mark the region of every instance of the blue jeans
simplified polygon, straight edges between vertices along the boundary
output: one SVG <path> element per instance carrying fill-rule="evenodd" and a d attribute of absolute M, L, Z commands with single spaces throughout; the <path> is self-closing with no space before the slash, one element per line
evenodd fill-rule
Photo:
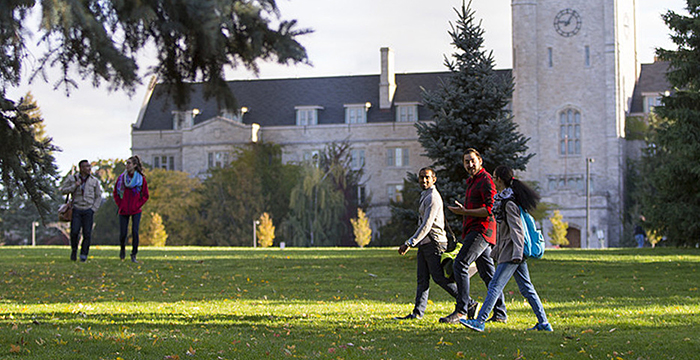
<path fill-rule="evenodd" d="M 495 268 L 493 260 L 491 257 L 491 246 L 479 232 L 469 232 L 465 237 L 463 245 L 454 262 L 454 275 L 458 290 L 457 302 L 455 311 L 461 314 L 467 314 L 468 306 L 475 302 L 470 296 L 470 282 L 468 270 L 472 262 L 476 262 L 478 272 L 484 283 L 488 287 L 495 273 Z M 494 316 L 505 319 L 507 316 L 503 295 L 501 294 L 497 299 L 495 303 Z"/>
<path fill-rule="evenodd" d="M 80 231 L 82 230 L 83 239 L 80 251 L 81 256 L 87 257 L 91 241 L 91 235 L 93 224 L 93 217 L 94 213 L 92 209 L 79 209 L 74 207 L 73 210 L 71 222 L 70 238 L 72 251 L 76 252 L 78 248 Z"/>
<path fill-rule="evenodd" d="M 637 242 L 637 247 L 640 248 L 644 247 L 645 237 L 643 234 L 638 234 L 634 236 Z"/>
<path fill-rule="evenodd" d="M 446 248 L 446 244 L 438 244 L 432 241 L 430 243 L 419 246 L 417 256 L 417 283 L 415 305 L 412 313 L 422 317 L 426 309 L 429 295 L 430 278 L 432 277 L 433 281 L 447 291 L 451 296 L 456 298 L 458 293 L 457 287 L 455 283 L 448 280 L 445 276 L 444 271 L 440 263 L 441 257 Z"/>
<path fill-rule="evenodd" d="M 520 292 L 528 301 L 540 324 L 544 324 L 548 323 L 546 315 L 539 297 L 531 281 L 526 261 L 524 261 L 518 264 L 510 262 L 502 263 L 498 264 L 493 278 L 489 285 L 487 296 L 483 303 L 476 320 L 482 323 L 486 321 L 489 313 L 498 299 L 503 297 L 502 292 L 510 278 L 514 276 Z"/>
<path fill-rule="evenodd" d="M 139 230 L 141 215 L 141 213 L 131 215 L 119 215 L 120 231 L 120 235 L 119 239 L 121 248 L 125 248 L 129 219 L 130 216 L 132 219 L 132 251 L 131 255 L 134 256 L 138 253 L 139 237 Z"/>

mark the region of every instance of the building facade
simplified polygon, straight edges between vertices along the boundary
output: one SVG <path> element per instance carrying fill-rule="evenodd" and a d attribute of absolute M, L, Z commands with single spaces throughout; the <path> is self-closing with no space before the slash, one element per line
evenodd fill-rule
<path fill-rule="evenodd" d="M 622 229 L 626 149 L 624 137 L 625 118 L 651 99 L 659 96 L 658 82 L 644 80 L 663 77 L 665 66 L 646 66 L 640 80 L 635 45 L 634 1 L 610 0 L 573 1 L 555 0 L 512 0 L 514 69 L 496 71 L 500 76 L 514 76 L 515 88 L 511 106 L 520 131 L 530 138 L 529 151 L 536 154 L 521 177 L 538 183 L 545 201 L 555 204 L 569 224 L 569 237 L 572 247 L 603 247 L 619 245 Z M 354 166 L 364 166 L 367 182 L 357 191 L 360 198 L 370 199 L 368 214 L 375 229 L 390 218 L 389 200 L 399 198 L 406 172 L 414 172 L 432 162 L 423 156 L 414 124 L 418 121 L 430 121 L 433 115 L 422 106 L 422 89 L 431 90 L 451 74 L 447 72 L 399 74 L 394 73 L 394 55 L 390 48 L 381 48 L 380 73 L 376 75 L 234 81 L 228 82 L 240 105 L 238 109 L 221 109 L 213 99 L 204 99 L 199 84 L 194 84 L 189 105 L 177 109 L 159 84 L 151 84 L 139 117 L 132 130 L 132 151 L 150 165 L 202 176 L 211 168 L 230 162 L 232 147 L 254 141 L 263 141 L 283 145 L 283 162 L 299 162 L 310 159 L 330 142 L 350 141 Z M 654 82 L 645 89 L 639 85 Z"/>

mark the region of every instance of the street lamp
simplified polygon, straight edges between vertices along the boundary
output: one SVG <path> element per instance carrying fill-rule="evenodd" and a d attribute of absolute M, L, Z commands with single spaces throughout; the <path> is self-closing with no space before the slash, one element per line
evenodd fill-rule
<path fill-rule="evenodd" d="M 258 220 L 254 220 L 253 223 L 253 248 L 256 248 L 257 243 L 256 228 L 260 223 L 260 221 Z"/>
<path fill-rule="evenodd" d="M 589 248 L 590 244 L 590 197 L 590 164 L 594 162 L 594 158 L 586 158 L 586 244 L 585 248 Z"/>
<path fill-rule="evenodd" d="M 32 246 L 36 246 L 36 235 L 35 230 L 38 225 L 39 227 L 39 222 L 35 221 L 33 222 L 32 223 Z"/>

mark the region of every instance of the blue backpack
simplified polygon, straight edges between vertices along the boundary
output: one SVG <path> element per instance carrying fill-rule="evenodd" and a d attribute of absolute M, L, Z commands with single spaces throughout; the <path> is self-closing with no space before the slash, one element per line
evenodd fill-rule
<path fill-rule="evenodd" d="M 519 205 L 520 215 L 524 230 L 524 256 L 528 258 L 541 259 L 545 250 L 545 243 L 542 232 L 537 229 L 534 218 Z"/>

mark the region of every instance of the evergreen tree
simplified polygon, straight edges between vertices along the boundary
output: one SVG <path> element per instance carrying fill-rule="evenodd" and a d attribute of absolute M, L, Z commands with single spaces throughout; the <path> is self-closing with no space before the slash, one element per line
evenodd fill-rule
<path fill-rule="evenodd" d="M 366 215 L 361 209 L 357 209 L 357 218 L 350 220 L 353 227 L 353 233 L 355 237 L 355 241 L 358 246 L 363 247 L 367 246 L 371 240 L 371 234 L 372 232 L 370 227 L 369 220 Z"/>
<path fill-rule="evenodd" d="M 443 81 L 435 91 L 423 93 L 426 107 L 434 113 L 433 122 L 416 123 L 419 140 L 427 155 L 433 162 L 438 180 L 437 186 L 446 204 L 450 204 L 455 200 L 463 201 L 466 175 L 462 164 L 464 151 L 469 148 L 475 148 L 482 154 L 485 169 L 490 172 L 498 165 L 507 165 L 514 169 L 523 170 L 533 154 L 525 155 L 528 139 L 518 132 L 510 111 L 507 107 L 512 97 L 513 83 L 510 74 L 502 76 L 495 72 L 492 53 L 483 50 L 483 30 L 475 20 L 473 10 L 463 3 L 461 9 L 455 9 L 458 19 L 449 32 L 456 51 L 452 56 L 453 60 L 445 59 L 445 65 L 451 71 L 451 76 Z"/>
<path fill-rule="evenodd" d="M 642 213 L 646 218 L 646 225 L 653 232 L 666 235 L 670 243 L 678 245 L 694 246 L 700 242 L 700 224 L 692 214 L 700 213 L 700 132 L 700 74 L 697 70 L 700 66 L 700 0 L 687 0 L 689 16 L 685 16 L 669 11 L 661 17 L 673 32 L 671 39 L 679 47 L 675 50 L 657 49 L 657 54 L 661 59 L 671 62 L 667 78 L 676 91 L 662 98 L 663 105 L 655 108 L 659 121 L 651 124 L 652 128 L 648 140 L 649 144 L 643 161 L 644 165 L 642 191 Z"/>
<path fill-rule="evenodd" d="M 270 216 L 267 212 L 264 212 L 258 220 L 257 233 L 258 242 L 259 246 L 264 248 L 272 246 L 274 241 L 275 235 L 275 227 L 272 220 Z"/>
<path fill-rule="evenodd" d="M 18 196 L 30 200 L 36 208 L 38 217 L 45 222 L 52 219 L 55 207 L 50 197 L 56 198 L 58 174 L 53 153 L 59 149 L 52 144 L 52 139 L 46 135 L 40 110 L 32 96 L 29 92 L 18 104 L 6 99 L 0 99 L 0 175 L 2 179 L 2 189 L 5 200 Z"/>
<path fill-rule="evenodd" d="M 187 103 L 189 95 L 187 82 L 202 81 L 205 97 L 215 97 L 228 108 L 236 108 L 235 99 L 224 79 L 224 69 L 242 66 L 257 73 L 259 61 L 274 60 L 283 64 L 307 62 L 306 50 L 295 39 L 311 30 L 296 28 L 296 21 L 283 20 L 274 0 L 196 0 L 151 1 L 131 0 L 112 1 L 94 0 L 77 1 L 63 0 L 1 1 L 0 10 L 0 179 L 9 194 L 26 193 L 42 214 L 48 212 L 47 196 L 52 194 L 49 183 L 56 180 L 56 170 L 51 152 L 56 150 L 49 139 L 37 140 L 31 127 L 37 122 L 26 115 L 30 109 L 20 101 L 7 99 L 6 88 L 20 85 L 24 73 L 23 64 L 30 54 L 26 48 L 34 32 L 46 49 L 29 73 L 46 81 L 48 67 L 59 67 L 60 78 L 55 83 L 56 88 L 63 87 L 67 93 L 76 86 L 75 74 L 97 86 L 106 81 L 112 90 L 123 89 L 132 94 L 144 75 L 155 74 L 173 96 L 178 105 Z M 136 59 L 148 47 L 153 47 L 158 62 L 146 72 L 142 72 Z M 30 14 L 35 7 L 41 12 L 40 22 L 32 27 Z"/>

